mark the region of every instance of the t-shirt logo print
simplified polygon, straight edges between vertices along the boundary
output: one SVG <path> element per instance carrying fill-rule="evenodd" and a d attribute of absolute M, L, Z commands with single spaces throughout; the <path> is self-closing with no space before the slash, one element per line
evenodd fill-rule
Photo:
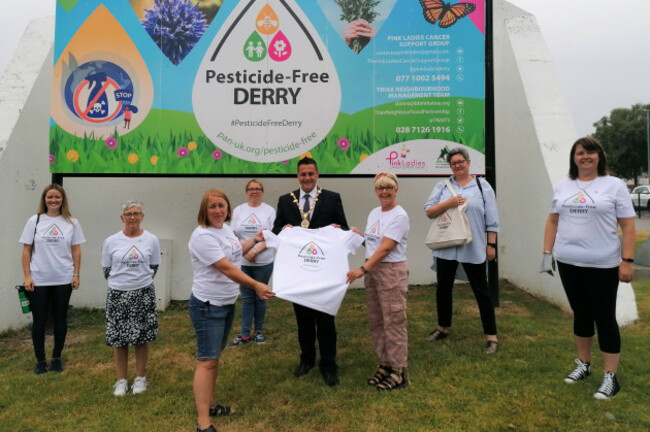
<path fill-rule="evenodd" d="M 61 229 L 55 224 L 53 224 L 46 230 L 42 237 L 47 243 L 52 243 L 57 244 L 64 239 L 64 235 Z"/>
<path fill-rule="evenodd" d="M 322 248 L 313 242 L 310 242 L 306 245 L 299 251 L 298 256 L 301 260 L 301 267 L 306 270 L 314 271 L 318 271 L 322 270 L 322 266 L 326 258 Z"/>
<path fill-rule="evenodd" d="M 143 258 L 143 254 L 135 245 L 130 247 L 127 253 L 123 257 L 121 262 L 130 268 L 137 267 L 141 264 L 145 262 Z"/>
<path fill-rule="evenodd" d="M 377 222 L 368 230 L 368 234 L 375 235 L 377 235 L 379 231 L 379 222 Z"/>
<path fill-rule="evenodd" d="M 562 207 L 567 210 L 573 216 L 573 223 L 578 224 L 585 224 L 590 222 L 593 212 L 597 208 L 594 199 L 590 196 L 588 192 L 581 191 L 571 196 L 563 202 Z"/>
<path fill-rule="evenodd" d="M 261 222 L 259 218 L 254 214 L 251 214 L 242 224 L 242 228 L 243 228 L 245 232 L 253 232 L 253 233 L 257 231 L 261 228 Z"/>

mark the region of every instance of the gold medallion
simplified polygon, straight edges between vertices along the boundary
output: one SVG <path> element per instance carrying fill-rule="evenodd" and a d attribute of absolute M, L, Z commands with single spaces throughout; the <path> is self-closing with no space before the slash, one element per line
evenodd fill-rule
<path fill-rule="evenodd" d="M 301 227 L 304 228 L 309 228 L 310 223 L 309 220 L 305 219 L 301 222 Z"/>

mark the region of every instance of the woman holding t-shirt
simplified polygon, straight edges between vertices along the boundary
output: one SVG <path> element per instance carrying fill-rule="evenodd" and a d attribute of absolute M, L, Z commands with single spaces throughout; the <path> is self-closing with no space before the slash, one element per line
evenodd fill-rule
<path fill-rule="evenodd" d="M 42 374 L 48 371 L 45 353 L 45 328 L 49 311 L 52 313 L 54 325 L 54 344 L 50 369 L 54 372 L 63 372 L 61 356 L 67 333 L 67 312 L 72 290 L 78 289 L 80 285 L 81 245 L 85 240 L 82 229 L 77 219 L 73 218 L 69 210 L 66 195 L 63 187 L 57 184 L 50 184 L 44 190 L 40 198 L 37 214 L 29 217 L 19 241 L 23 244 L 22 261 L 25 288 L 30 301 L 33 319 L 32 328 L 32 340 L 36 357 L 35 374 Z"/>
<path fill-rule="evenodd" d="M 604 379 L 599 389 L 593 396 L 598 399 L 608 399 L 615 396 L 621 389 L 616 376 L 620 354 L 621 342 L 619 329 L 616 319 L 616 306 L 618 283 L 632 281 L 634 272 L 633 263 L 635 244 L 635 213 L 625 184 L 622 180 L 608 175 L 607 162 L 603 148 L 597 140 L 592 137 L 578 139 L 571 148 L 569 178 L 562 181 L 555 189 L 545 229 L 541 272 L 552 272 L 553 254 L 557 261 L 561 281 L 574 315 L 573 330 L 577 354 L 576 367 L 564 380 L 569 384 L 584 380 L 592 373 L 590 365 L 595 323 L 598 334 L 599 346 L 603 357 Z M 617 233 L 619 225 L 622 232 L 622 246 Z"/>
<path fill-rule="evenodd" d="M 376 175 L 374 182 L 374 189 L 381 205 L 371 211 L 368 217 L 365 232 L 366 262 L 358 269 L 347 272 L 348 284 L 363 276 L 372 339 L 379 362 L 377 370 L 373 376 L 368 379 L 368 385 L 374 386 L 379 390 L 391 390 L 405 388 L 409 383 L 404 371 L 407 366 L 408 339 L 407 330 L 407 300 L 408 288 L 407 241 L 410 225 L 409 217 L 406 212 L 396 201 L 398 189 L 398 179 L 393 173 L 383 172 Z M 350 228 L 357 232 L 356 228 Z"/>
<path fill-rule="evenodd" d="M 214 395 L 220 355 L 226 344 L 233 320 L 235 303 L 239 294 L 239 285 L 244 285 L 253 289 L 263 301 L 272 297 L 273 293 L 265 283 L 258 282 L 243 272 L 239 267 L 242 256 L 263 239 L 261 232 L 241 243 L 230 227 L 224 223 L 231 220 L 231 207 L 227 195 L 218 189 L 210 189 L 203 194 L 197 220 L 199 225 L 193 232 L 188 245 L 194 274 L 191 295 L 189 301 L 189 312 L 195 330 L 197 343 L 197 362 L 193 383 L 195 402 L 198 416 L 196 430 L 209 432 L 215 430 L 210 421 L 210 416 L 225 416 L 235 412 L 228 406 L 214 404 Z"/>
<path fill-rule="evenodd" d="M 248 199 L 247 203 L 241 204 L 234 209 L 230 225 L 238 238 L 244 242 L 250 239 L 261 229 L 272 230 L 276 212 L 274 208 L 263 202 L 264 190 L 262 183 L 254 179 L 248 182 L 245 189 Z M 253 340 L 257 343 L 265 343 L 266 339 L 262 333 L 266 311 L 266 302 L 259 297 L 253 290 L 241 284 L 240 291 L 242 298 L 242 316 L 241 331 L 237 337 L 229 346 L 237 346 L 251 341 L 251 326 L 254 317 L 255 323 Z M 241 270 L 257 281 L 267 284 L 273 270 L 273 264 L 274 254 L 272 250 L 266 248 L 266 242 L 260 242 L 248 251 L 243 257 Z"/>
<path fill-rule="evenodd" d="M 130 345 L 135 347 L 135 357 L 136 375 L 132 387 L 133 394 L 139 394 L 147 390 L 146 369 L 149 349 L 148 344 L 156 339 L 158 334 L 158 325 L 156 307 L 156 296 L 153 281 L 160 262 L 160 247 L 158 238 L 140 227 L 144 215 L 142 202 L 130 200 L 122 204 L 121 220 L 124 225 L 123 230 L 107 238 L 103 243 L 101 263 L 108 286 L 106 306 L 106 344 L 113 347 L 117 379 L 113 387 L 113 395 L 119 397 L 124 396 L 128 390 L 127 372 L 128 364 L 128 349 Z"/>

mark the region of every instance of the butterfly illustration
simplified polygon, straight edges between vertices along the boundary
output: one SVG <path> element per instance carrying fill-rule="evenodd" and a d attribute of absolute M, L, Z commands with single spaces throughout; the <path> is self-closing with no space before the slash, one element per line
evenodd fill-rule
<path fill-rule="evenodd" d="M 438 26 L 442 28 L 447 28 L 456 23 L 458 19 L 462 18 L 468 15 L 476 9 L 475 5 L 471 3 L 458 3 L 452 5 L 441 0 L 420 0 L 421 5 L 423 8 L 423 13 L 425 18 L 429 23 L 434 24 L 438 21 Z"/>

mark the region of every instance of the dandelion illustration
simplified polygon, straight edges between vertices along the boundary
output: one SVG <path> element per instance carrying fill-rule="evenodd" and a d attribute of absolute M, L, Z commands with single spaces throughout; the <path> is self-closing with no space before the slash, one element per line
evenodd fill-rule
<path fill-rule="evenodd" d="M 112 150 L 116 148 L 117 144 L 118 143 L 116 138 L 112 137 L 110 137 L 105 140 L 105 144 L 108 148 Z"/>
<path fill-rule="evenodd" d="M 286 160 L 282 161 L 283 164 L 286 165 L 288 164 L 288 160 Z"/>
<path fill-rule="evenodd" d="M 52 154 L 50 154 L 49 157 L 49 163 L 52 164 L 53 164 L 55 160 L 55 156 Z"/>
<path fill-rule="evenodd" d="M 152 165 L 156 165 L 158 161 L 159 157 L 157 156 L 153 156 L 150 158 L 150 162 Z"/>
<path fill-rule="evenodd" d="M 188 148 L 184 147 L 180 147 L 177 151 L 177 155 L 180 157 L 184 157 L 188 155 L 189 153 L 189 152 Z"/>
<path fill-rule="evenodd" d="M 139 156 L 138 155 L 134 153 L 130 153 L 127 159 L 130 164 L 134 164 L 138 162 L 139 158 Z"/>
<path fill-rule="evenodd" d="M 360 157 L 360 162 L 364 160 L 369 157 L 369 155 L 364 153 L 364 155 L 363 153 Z"/>
<path fill-rule="evenodd" d="M 350 141 L 346 138 L 340 138 L 337 143 L 338 147 L 342 149 L 343 150 L 347 150 L 350 146 Z"/>
<path fill-rule="evenodd" d="M 379 5 L 380 1 L 378 0 L 334 0 L 335 4 L 341 8 L 341 13 L 340 18 L 341 20 L 349 23 L 356 20 L 362 19 L 371 24 L 379 14 L 374 8 Z M 357 55 L 369 42 L 371 39 L 365 36 L 360 36 L 351 40 L 349 46 Z"/>
<path fill-rule="evenodd" d="M 222 155 L 222 152 L 218 150 L 216 150 L 212 152 L 212 157 L 216 160 L 217 160 L 221 159 Z"/>
<path fill-rule="evenodd" d="M 145 10 L 145 14 L 142 20 L 142 25 L 165 55 L 173 64 L 178 65 L 197 43 L 206 30 L 207 24 L 205 17 L 198 7 L 188 0 L 155 0 L 153 7 Z"/>
<path fill-rule="evenodd" d="M 312 156 L 311 152 L 307 152 L 302 154 L 301 154 L 299 159 L 302 159 L 306 157 L 311 158 L 312 158 Z"/>
<path fill-rule="evenodd" d="M 66 158 L 72 162 L 74 163 L 78 161 L 79 159 L 79 153 L 75 150 L 69 150 L 66 155 Z"/>
<path fill-rule="evenodd" d="M 197 145 L 196 142 L 192 141 L 188 143 L 187 147 L 189 151 L 193 151 L 197 149 Z"/>

